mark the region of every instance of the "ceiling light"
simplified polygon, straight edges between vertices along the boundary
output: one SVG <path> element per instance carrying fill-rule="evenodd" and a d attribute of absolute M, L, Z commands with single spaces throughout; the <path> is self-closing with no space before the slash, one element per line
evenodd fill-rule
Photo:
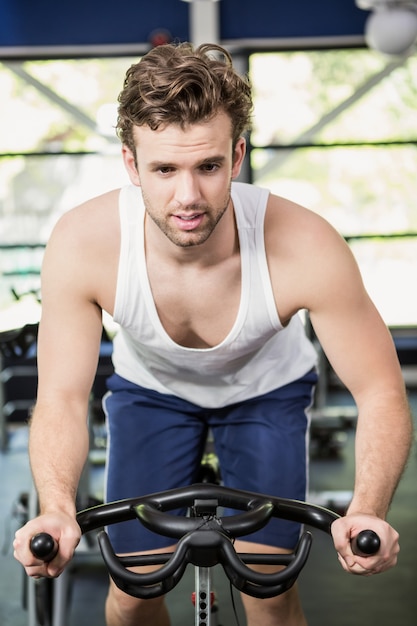
<path fill-rule="evenodd" d="M 417 2 L 410 2 L 399 0 L 356 0 L 357 6 L 362 9 L 371 9 L 372 13 L 368 16 L 365 27 L 365 39 L 368 46 L 388 55 L 397 56 L 403 55 L 408 53 L 416 42 L 417 36 Z"/>

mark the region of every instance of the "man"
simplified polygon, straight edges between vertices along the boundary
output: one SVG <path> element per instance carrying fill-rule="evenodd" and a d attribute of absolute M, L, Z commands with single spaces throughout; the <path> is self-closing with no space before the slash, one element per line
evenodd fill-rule
<path fill-rule="evenodd" d="M 104 309 L 121 325 L 114 343 L 114 370 L 105 404 L 109 427 L 109 457 L 107 469 L 107 499 L 112 500 L 175 487 L 195 481 L 207 429 L 212 428 L 225 485 L 288 497 L 305 497 L 307 413 L 315 381 L 316 355 L 304 332 L 298 313 L 305 308 L 330 362 L 355 399 L 359 413 L 356 444 L 356 474 L 353 500 L 345 517 L 332 524 L 334 543 L 343 568 L 355 574 L 379 573 L 397 563 L 398 533 L 384 520 L 409 452 L 412 425 L 393 341 L 363 287 L 358 268 L 345 242 L 325 220 L 300 206 L 255 187 L 231 182 L 238 176 L 245 153 L 244 131 L 248 127 L 252 104 L 249 84 L 234 71 L 228 53 L 216 45 L 194 48 L 185 44 L 156 47 L 128 71 L 121 95 L 118 124 L 124 162 L 132 185 L 96 198 L 62 216 L 47 246 L 42 274 L 42 318 L 39 331 L 39 391 L 30 434 L 30 458 L 42 514 L 16 533 L 15 554 L 31 576 L 57 576 L 71 557 L 79 539 L 74 500 L 88 445 L 86 422 L 88 398 L 96 368 Z M 141 601 L 125 595 L 111 583 L 106 606 L 107 626 L 167 626 L 170 620 L 162 599 Z M 243 596 L 248 626 L 306 625 L 295 587 L 280 597 L 264 600 Z M 278 522 L 236 546 L 242 551 L 287 551 L 294 547 L 300 529 L 292 524 Z M 166 548 L 166 543 L 142 534 L 139 523 L 119 530 L 114 526 L 110 537 L 119 554 Z M 28 550 L 29 538 L 39 531 L 50 532 L 59 544 L 59 554 L 47 565 L 35 559 Z M 383 543 L 378 555 L 366 559 L 352 555 L 350 538 L 366 527 L 375 530 Z"/>

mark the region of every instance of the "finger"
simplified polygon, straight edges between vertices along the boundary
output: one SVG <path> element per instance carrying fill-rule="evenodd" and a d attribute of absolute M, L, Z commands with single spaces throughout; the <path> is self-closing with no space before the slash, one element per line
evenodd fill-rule
<path fill-rule="evenodd" d="M 346 572 L 356 575 L 369 575 L 373 573 L 371 569 L 366 568 L 361 564 L 351 559 L 346 560 L 346 559 L 338 553 L 338 558 L 341 565 Z"/>
<path fill-rule="evenodd" d="M 48 576 L 47 570 L 44 563 L 37 565 L 29 565 L 25 567 L 25 571 L 27 575 L 31 578 L 37 579 L 42 578 L 47 578 Z"/>
<path fill-rule="evenodd" d="M 341 554 L 338 554 L 339 561 L 344 570 L 352 574 L 366 576 L 368 576 L 380 573 L 394 566 L 396 562 L 395 558 L 391 560 L 363 558 L 356 559 L 342 556 Z"/>

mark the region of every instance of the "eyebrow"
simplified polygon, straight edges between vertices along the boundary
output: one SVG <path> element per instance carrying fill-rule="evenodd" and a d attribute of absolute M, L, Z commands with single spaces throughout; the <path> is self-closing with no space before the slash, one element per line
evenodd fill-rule
<path fill-rule="evenodd" d="M 148 165 L 148 169 L 157 169 L 166 167 L 170 168 L 171 167 L 175 168 L 179 165 L 176 163 L 166 161 L 154 160 L 156 161 L 151 161 Z M 215 156 L 208 157 L 198 162 L 195 166 L 199 167 L 215 162 L 219 163 L 223 163 L 225 161 L 225 157 L 222 155 L 213 155 Z"/>
<path fill-rule="evenodd" d="M 223 163 L 225 161 L 225 157 L 223 155 L 219 155 L 217 156 L 207 157 L 200 162 L 199 165 L 202 165 L 211 163 L 215 162 L 219 162 Z"/>

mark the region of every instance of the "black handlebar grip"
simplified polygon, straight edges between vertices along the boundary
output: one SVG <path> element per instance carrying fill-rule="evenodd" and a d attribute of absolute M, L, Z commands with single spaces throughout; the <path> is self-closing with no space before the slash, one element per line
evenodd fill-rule
<path fill-rule="evenodd" d="M 375 554 L 379 551 L 381 543 L 378 535 L 374 531 L 370 530 L 362 530 L 356 537 L 352 538 L 351 544 L 352 550 L 355 555 L 365 557 L 370 556 Z"/>
<path fill-rule="evenodd" d="M 54 538 L 50 534 L 42 532 L 44 533 L 39 533 L 32 537 L 30 544 L 30 548 L 33 555 L 45 562 L 51 562 L 56 555 L 58 551 L 58 545 Z"/>

